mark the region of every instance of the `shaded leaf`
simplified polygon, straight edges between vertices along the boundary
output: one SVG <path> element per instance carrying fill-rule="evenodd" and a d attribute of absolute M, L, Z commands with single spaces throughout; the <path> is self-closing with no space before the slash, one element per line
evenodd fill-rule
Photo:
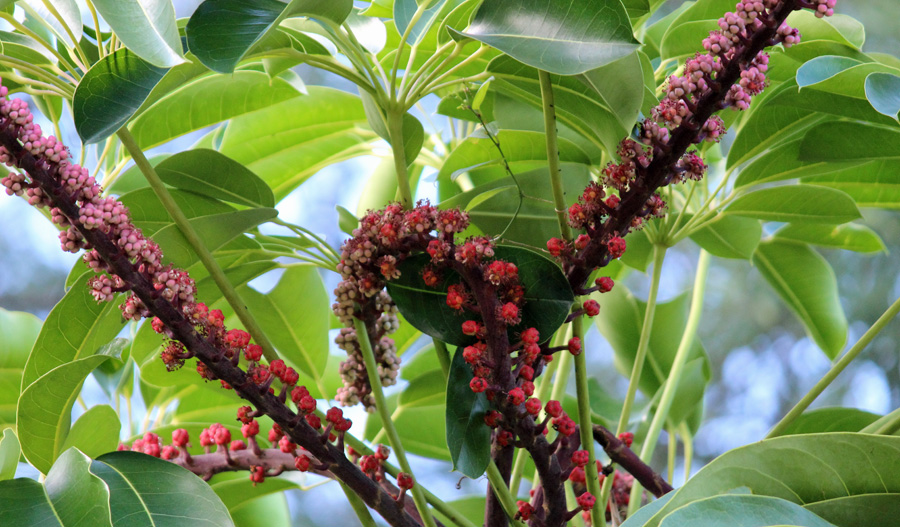
<path fill-rule="evenodd" d="M 771 221 L 787 222 L 840 224 L 859 219 L 861 216 L 853 200 L 845 193 L 828 188 L 809 185 L 793 185 L 759 190 L 741 196 L 725 209 L 725 213 Z"/>
<path fill-rule="evenodd" d="M 845 344 L 847 337 L 847 322 L 839 299 L 836 280 L 833 270 L 824 258 L 806 245 L 776 240 L 761 242 L 752 259 L 754 265 L 782 299 L 800 319 L 809 335 L 831 360 L 836 357 Z"/>
<path fill-rule="evenodd" d="M 639 44 L 633 37 L 628 14 L 618 0 L 522 0 L 518 2 L 487 2 L 482 4 L 465 34 L 451 30 L 455 36 L 472 38 L 495 48 L 530 66 L 563 75 L 574 75 L 602 66 L 631 53 Z M 540 24 L 522 24 L 523 19 L 530 20 L 533 16 Z"/>
<path fill-rule="evenodd" d="M 491 429 L 484 423 L 484 415 L 491 408 L 483 392 L 475 394 L 469 386 L 473 376 L 471 367 L 465 362 L 461 347 L 454 354 L 447 383 L 446 400 L 454 403 L 447 405 L 446 414 L 447 443 L 453 464 L 453 469 L 472 479 L 477 479 L 484 473 L 491 458 Z"/>
<path fill-rule="evenodd" d="M 276 204 L 271 189 L 258 177 L 244 166 L 214 150 L 204 149 L 192 149 L 174 155 L 164 160 L 155 167 L 161 180 L 171 186 L 201 194 L 228 202 L 251 207 L 272 207 Z"/>
<path fill-rule="evenodd" d="M 0 438 L 0 481 L 12 479 L 15 475 L 21 453 L 21 449 L 15 432 L 10 428 L 6 428 Z"/>
<path fill-rule="evenodd" d="M 897 120 L 900 113 L 900 76 L 887 73 L 880 73 L 876 72 L 867 76 L 865 82 L 865 89 L 866 97 L 874 109 L 880 113 Z"/>
<path fill-rule="evenodd" d="M 397 405 L 398 396 L 394 395 L 387 398 L 388 407 L 405 449 L 409 452 L 434 459 L 449 461 L 450 459 L 446 442 L 446 430 L 444 410 L 443 406 L 429 406 L 407 407 Z M 383 428 L 379 415 L 375 413 L 367 417 L 365 429 L 365 438 L 372 441 Z"/>
<path fill-rule="evenodd" d="M 65 451 L 73 446 L 91 458 L 110 452 L 115 451 L 118 445 L 121 426 L 118 415 L 110 405 L 98 405 L 92 407 L 78 418 L 69 431 L 61 450 Z"/>
<path fill-rule="evenodd" d="M 900 158 L 900 131 L 869 123 L 840 121 L 822 124 L 810 130 L 804 138 L 800 150 L 800 159 L 806 161 L 865 161 L 877 159 Z M 871 146 L 877 144 L 877 149 Z"/>
<path fill-rule="evenodd" d="M 112 134 L 129 121 L 167 71 L 143 60 L 125 47 L 107 56 L 92 66 L 79 83 L 72 102 L 76 130 L 84 143 L 92 143 L 100 141 Z"/>
<path fill-rule="evenodd" d="M 175 10 L 171 0 L 130 0 L 124 2 L 120 0 L 94 0 L 94 4 L 98 12 L 123 44 L 137 55 L 151 64 L 161 68 L 171 67 L 185 62 L 182 51 L 182 44 L 176 23 Z"/>
<path fill-rule="evenodd" d="M 411 165 L 418 155 L 424 142 L 424 130 L 422 125 L 416 117 L 407 112 L 402 117 L 402 135 L 404 152 L 407 165 Z M 386 116 L 384 112 L 378 105 L 372 96 L 361 89 L 360 94 L 367 120 L 373 131 L 390 144 L 391 140 Z"/>
<path fill-rule="evenodd" d="M 399 267 L 402 276 L 387 283 L 388 290 L 404 317 L 414 326 L 424 333 L 452 345 L 463 346 L 470 344 L 474 339 L 462 333 L 461 325 L 465 320 L 481 318 L 472 313 L 456 311 L 446 305 L 446 293 L 449 285 L 461 282 L 461 278 L 454 271 L 442 270 L 443 280 L 436 288 L 426 287 L 421 276 L 423 268 L 431 262 L 428 254 L 419 254 L 406 259 Z M 548 338 L 564 322 L 574 298 L 565 277 L 555 263 L 536 253 L 520 247 L 495 247 L 495 258 L 514 263 L 518 268 L 519 282 L 525 289 L 525 305 L 521 308 L 522 322 L 507 329 L 513 336 L 528 327 L 536 327 L 543 338 Z"/>
<path fill-rule="evenodd" d="M 84 357 L 58 366 L 45 374 L 24 389 L 19 399 L 17 410 L 17 431 L 25 457 L 35 468 L 46 474 L 62 451 L 70 427 L 72 407 L 88 374 L 105 361 L 111 358 L 119 358 L 123 341 L 117 346 L 110 346 L 100 349 L 97 354 Z"/>
<path fill-rule="evenodd" d="M 725 524 L 736 527 L 762 527 L 778 525 L 789 525 L 799 527 L 833 527 L 832 524 L 799 505 L 786 500 L 765 496 L 730 494 L 697 500 L 668 514 L 660 523 L 660 527 L 673 527 L 687 525 L 694 527 L 717 527 Z"/>
<path fill-rule="evenodd" d="M 782 432 L 782 436 L 828 432 L 858 432 L 879 419 L 879 415 L 853 408 L 839 407 L 821 408 L 804 412 Z"/>
<path fill-rule="evenodd" d="M 841 169 L 822 175 L 811 175 L 800 180 L 804 183 L 809 183 L 836 189 L 846 193 L 861 207 L 873 207 L 895 209 L 900 208 L 900 181 L 896 176 L 900 168 L 900 160 L 894 159 L 868 161 L 864 164 Z"/>
<path fill-rule="evenodd" d="M 829 248 L 848 250 L 864 253 L 887 251 L 884 243 L 878 235 L 870 228 L 859 224 L 851 223 L 837 226 L 813 224 L 790 224 L 779 230 L 774 234 L 777 239 L 797 242 Z"/>
<path fill-rule="evenodd" d="M 0 342 L 4 343 L 3 351 L 0 355 L 0 430 L 15 425 L 16 407 L 22 384 L 23 371 L 27 362 L 31 350 L 41 330 L 41 321 L 31 313 L 8 311 L 0 308 Z"/>
<path fill-rule="evenodd" d="M 428 406 L 444 406 L 447 392 L 446 383 L 443 372 L 439 370 L 433 370 L 425 373 L 412 379 L 409 384 L 400 394 L 398 404 L 405 407 Z"/>
<path fill-rule="evenodd" d="M 725 215 L 719 215 L 712 221 L 705 224 L 699 229 L 690 234 L 690 238 L 710 254 L 723 258 L 750 259 L 760 241 L 762 233 L 762 227 L 760 221 L 750 218 Z"/>

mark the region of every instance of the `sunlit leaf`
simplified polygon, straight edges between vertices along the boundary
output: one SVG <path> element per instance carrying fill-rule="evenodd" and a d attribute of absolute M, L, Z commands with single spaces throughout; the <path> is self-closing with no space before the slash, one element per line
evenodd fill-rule
<path fill-rule="evenodd" d="M 133 52 L 151 64 L 161 68 L 171 67 L 184 62 L 181 40 L 176 23 L 174 6 L 170 0 L 94 0 L 94 5 L 99 13 L 115 33 L 118 39 Z"/>

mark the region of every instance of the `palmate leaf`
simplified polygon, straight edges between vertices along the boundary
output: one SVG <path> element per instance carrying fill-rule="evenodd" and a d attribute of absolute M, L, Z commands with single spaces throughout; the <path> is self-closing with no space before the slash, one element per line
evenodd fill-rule
<path fill-rule="evenodd" d="M 461 324 L 467 320 L 481 318 L 472 313 L 456 311 L 446 305 L 446 298 L 449 285 L 462 282 L 455 272 L 448 270 L 443 271 L 444 280 L 435 288 L 427 287 L 422 280 L 422 271 L 430 261 L 428 254 L 420 254 L 406 259 L 399 267 L 402 276 L 387 283 L 388 290 L 401 313 L 408 322 L 424 333 L 452 345 L 463 346 L 473 343 L 473 338 L 462 333 Z M 518 268 L 519 282 L 525 289 L 525 304 L 521 311 L 523 322 L 507 329 L 513 337 L 528 327 L 536 327 L 543 339 L 547 339 L 564 321 L 574 300 L 573 295 L 564 276 L 556 264 L 537 253 L 516 247 L 495 247 L 495 258 L 515 263 Z"/>

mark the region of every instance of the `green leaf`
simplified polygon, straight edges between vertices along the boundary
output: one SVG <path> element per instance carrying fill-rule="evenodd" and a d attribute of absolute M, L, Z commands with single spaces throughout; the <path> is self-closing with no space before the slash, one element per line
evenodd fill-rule
<path fill-rule="evenodd" d="M 900 514 L 900 493 L 894 492 L 882 494 L 869 494 L 836 498 L 807 505 L 806 508 L 824 518 L 841 527 L 867 527 L 871 525 L 890 525 Z"/>
<path fill-rule="evenodd" d="M 800 159 L 806 161 L 826 161 L 830 162 L 847 161 L 866 161 L 876 159 L 900 158 L 900 131 L 868 123 L 848 122 L 833 122 L 821 125 L 810 130 L 804 138 L 800 150 Z"/>
<path fill-rule="evenodd" d="M 147 149 L 192 131 L 241 115 L 253 112 L 296 97 L 300 95 L 291 84 L 280 78 L 271 79 L 263 72 L 244 70 L 230 74 L 202 77 L 187 83 L 150 106 L 132 122 L 130 129 L 140 147 Z M 196 102 L 203 101 L 203 105 Z"/>
<path fill-rule="evenodd" d="M 37 340 L 25 366 L 22 381 L 22 388 L 25 389 L 43 375 L 58 367 L 79 359 L 93 355 L 103 346 L 107 345 L 122 329 L 123 322 L 116 302 L 97 303 L 94 299 L 87 284 L 91 274 L 83 274 L 57 305 L 51 311 L 43 325 Z"/>
<path fill-rule="evenodd" d="M 481 318 L 472 313 L 456 311 L 446 305 L 446 293 L 449 285 L 461 282 L 459 275 L 449 270 L 442 270 L 443 280 L 436 289 L 425 285 L 421 276 L 423 268 L 431 262 L 428 254 L 419 254 L 406 259 L 399 267 L 402 276 L 387 283 L 388 290 L 403 316 L 414 326 L 424 333 L 452 345 L 464 346 L 472 343 L 473 339 L 462 333 L 461 324 L 467 320 Z M 565 277 L 555 263 L 536 253 L 522 248 L 501 246 L 495 248 L 495 257 L 516 264 L 519 274 L 519 283 L 525 288 L 525 305 L 521 308 L 522 322 L 507 329 L 512 334 L 516 334 L 528 327 L 536 327 L 543 338 L 548 338 L 564 322 L 574 298 Z"/>
<path fill-rule="evenodd" d="M 63 527 L 53 508 L 46 494 L 42 485 L 35 480 L 26 478 L 19 478 L 0 482 L 0 515 L 12 525 L 39 525 L 43 527 Z"/>
<path fill-rule="evenodd" d="M 118 415 L 110 405 L 98 405 L 91 408 L 79 417 L 70 430 L 61 449 L 63 452 L 73 446 L 88 456 L 93 458 L 111 451 L 115 451 L 118 445 L 121 426 Z"/>
<path fill-rule="evenodd" d="M 359 219 L 351 212 L 345 208 L 336 204 L 335 208 L 338 213 L 338 224 L 342 232 L 352 236 L 353 231 L 359 226 Z"/>
<path fill-rule="evenodd" d="M 547 239 L 559 235 L 559 225 L 553 204 L 544 200 L 544 196 L 552 196 L 552 190 L 546 168 L 540 168 L 516 175 L 515 181 L 508 177 L 492 180 L 442 202 L 440 208 L 460 207 L 468 211 L 471 223 L 488 235 L 498 235 L 505 230 L 503 239 L 543 248 Z M 561 177 L 565 194 L 574 197 L 580 194 L 590 178 L 587 165 L 564 163 L 561 167 Z M 520 187 L 524 197 L 519 208 L 519 191 Z M 473 179 L 483 179 L 478 175 Z"/>
<path fill-rule="evenodd" d="M 799 527 L 834 527 L 832 524 L 797 504 L 781 499 L 765 496 L 743 495 L 721 495 L 695 501 L 668 514 L 660 523 L 660 527 L 675 527 L 687 525 L 694 527 L 718 527 L 722 525 L 737 527 L 763 527 L 779 525 L 789 525 Z"/>
<path fill-rule="evenodd" d="M 12 479 L 15 475 L 21 453 L 21 449 L 15 432 L 10 428 L 6 428 L 0 438 L 0 481 Z"/>
<path fill-rule="evenodd" d="M 754 191 L 738 198 L 725 209 L 724 213 L 754 218 L 768 221 L 840 224 L 862 218 L 853 200 L 845 193 L 828 188 L 809 185 L 792 185 Z"/>
<path fill-rule="evenodd" d="M 813 224 L 790 224 L 779 230 L 774 234 L 777 239 L 815 245 L 822 247 L 847 250 L 864 253 L 869 253 L 887 251 L 884 243 L 878 235 L 871 229 L 863 225 L 851 223 L 837 226 Z"/>
<path fill-rule="evenodd" d="M 435 459 L 450 461 L 446 440 L 445 410 L 443 406 L 426 406 L 406 407 L 397 405 L 398 395 L 392 395 L 387 398 L 388 408 L 403 445 L 407 452 Z M 375 413 L 368 416 L 365 428 L 365 439 L 372 441 L 383 428 L 379 415 Z"/>
<path fill-rule="evenodd" d="M 461 4 L 461 0 L 440 0 L 423 11 L 418 20 L 409 31 L 407 42 L 414 45 L 422 40 L 434 24 L 442 21 L 455 8 Z M 394 0 L 393 7 L 393 20 L 397 30 L 401 35 L 406 32 L 409 27 L 413 17 L 421 2 L 417 0 Z"/>
<path fill-rule="evenodd" d="M 898 121 L 898 114 L 900 114 L 900 76 L 892 74 L 875 72 L 867 76 L 865 82 L 865 91 L 866 97 L 874 109 L 880 113 Z"/>
<path fill-rule="evenodd" d="M 4 343 L 3 353 L 0 353 L 0 430 L 15 425 L 16 407 L 22 384 L 23 371 L 28 359 L 31 350 L 41 330 L 41 321 L 30 313 L 10 311 L 0 308 L 0 342 Z"/>
<path fill-rule="evenodd" d="M 622 523 L 620 527 L 641 527 L 669 501 L 675 494 L 675 492 L 670 492 L 660 498 L 653 501 L 637 510 L 634 514 L 628 516 L 625 522 Z"/>
<path fill-rule="evenodd" d="M 812 86 L 833 77 L 838 74 L 862 63 L 860 60 L 848 57 L 828 55 L 817 57 L 803 64 L 797 71 L 796 75 L 797 85 L 801 88 Z"/>
<path fill-rule="evenodd" d="M 859 161 L 838 162 L 813 162 L 800 160 L 800 150 L 803 140 L 799 138 L 776 145 L 758 157 L 743 168 L 735 182 L 735 188 L 746 186 L 805 177 L 832 173 L 848 167 L 856 167 L 860 165 Z"/>
<path fill-rule="evenodd" d="M 328 316 L 330 312 L 330 301 L 319 273 L 314 266 L 300 266 L 287 269 L 275 288 L 265 296 L 246 286 L 240 289 L 240 294 L 264 331 L 269 337 L 283 359 L 296 368 L 317 380 L 322 378 L 328 356 Z"/>
<path fill-rule="evenodd" d="M 292 521 L 285 492 L 276 494 L 268 494 L 234 509 L 229 508 L 229 512 L 236 527 L 266 527 L 291 525 Z M 269 478 L 269 481 L 280 480 L 285 478 Z"/>
<path fill-rule="evenodd" d="M 174 6 L 170 0 L 94 0 L 94 4 L 98 12 L 115 33 L 117 38 L 134 53 L 155 66 L 162 68 L 168 68 L 185 62 L 182 50 L 182 44 L 176 23 Z"/>
<path fill-rule="evenodd" d="M 443 372 L 439 370 L 431 370 L 411 380 L 409 384 L 400 394 L 398 402 L 401 406 L 407 407 L 444 405 L 447 390 L 444 383 L 446 383 Z"/>
<path fill-rule="evenodd" d="M 783 436 L 829 432 L 858 432 L 879 419 L 879 415 L 853 408 L 839 407 L 822 408 L 804 412 L 782 432 Z"/>
<path fill-rule="evenodd" d="M 34 65 L 45 64 L 56 64 L 56 58 L 35 40 L 27 36 L 16 33 L 5 31 L 0 31 L 0 53 L 6 56 L 24 61 Z"/>
<path fill-rule="evenodd" d="M 471 367 L 464 361 L 462 348 L 458 348 L 453 358 L 447 383 L 446 401 L 454 401 L 446 406 L 446 439 L 453 464 L 453 469 L 472 479 L 477 479 L 483 475 L 491 458 L 491 429 L 484 423 L 484 415 L 491 407 L 483 393 L 474 393 L 469 386 L 473 376 Z"/>
<path fill-rule="evenodd" d="M 407 112 L 402 117 L 402 133 L 406 164 L 411 165 L 418 155 L 424 143 L 424 130 L 422 125 L 416 117 Z M 389 143 L 391 142 L 386 117 L 384 113 L 371 95 L 364 91 L 360 90 L 360 95 L 368 122 L 372 129 L 383 139 Z"/>
<path fill-rule="evenodd" d="M 148 63 L 127 49 L 123 48 L 97 62 L 80 81 L 74 95 L 72 103 L 76 129 L 83 142 L 92 143 L 100 141 L 114 133 L 130 119 L 148 96 L 153 88 L 163 77 L 167 70 Z"/>
<path fill-rule="evenodd" d="M 149 188 L 142 188 L 120 196 L 120 201 L 129 209 L 133 223 L 142 230 L 145 236 L 151 236 L 162 229 L 175 224 L 174 222 L 153 190 Z M 220 201 L 190 192 L 178 190 L 171 190 L 170 194 L 178 206 L 189 220 L 204 216 L 234 212 L 235 208 Z"/>
<path fill-rule="evenodd" d="M 776 497 L 802 505 L 828 521 L 832 521 L 834 511 L 823 510 L 822 504 L 834 499 L 870 495 L 886 496 L 900 492 L 900 438 L 847 433 L 831 433 L 781 437 L 757 442 L 728 452 L 712 461 L 680 488 L 665 506 L 644 525 L 648 527 L 656 527 L 669 514 L 693 502 L 727 492 L 737 487 L 747 487 L 755 495 Z M 881 510 L 860 508 L 853 509 L 859 518 L 857 525 L 877 525 Z"/>
<path fill-rule="evenodd" d="M 255 485 L 246 477 L 226 481 L 222 481 L 211 484 L 211 488 L 226 506 L 233 517 L 240 511 L 245 510 L 247 506 L 257 503 L 262 503 L 261 498 L 272 497 L 279 497 L 273 495 L 282 493 L 286 490 L 300 488 L 298 484 L 284 477 L 267 479 L 266 484 L 260 485 Z M 269 520 L 272 511 L 264 511 L 263 519 Z M 237 527 L 246 527 L 240 521 L 236 521 Z M 272 525 L 280 524 L 272 521 Z"/>
<path fill-rule="evenodd" d="M 72 407 L 88 374 L 105 361 L 111 358 L 119 359 L 121 352 L 121 343 L 98 350 L 97 354 L 77 359 L 54 368 L 29 385 L 22 393 L 19 399 L 17 411 L 17 431 L 25 457 L 33 466 L 43 473 L 47 473 L 56 459 L 62 452 L 70 427 Z"/>
<path fill-rule="evenodd" d="M 451 34 L 475 39 L 491 46 L 530 66 L 561 75 L 575 75 L 597 68 L 630 54 L 640 44 L 634 39 L 628 15 L 619 0 L 522 0 L 518 2 L 487 2 L 482 4 L 465 34 L 451 30 Z M 522 24 L 523 17 L 530 20 L 533 16 L 540 24 Z"/>
<path fill-rule="evenodd" d="M 395 199 L 398 186 L 395 165 L 392 157 L 382 157 L 368 178 L 364 188 L 360 195 L 354 218 L 363 217 L 368 211 L 383 208 L 386 204 Z"/>
<path fill-rule="evenodd" d="M 172 463 L 144 454 L 132 452 L 113 452 L 99 457 L 91 463 L 91 472 L 103 480 L 110 489 L 109 508 L 114 526 L 138 526 L 149 525 L 179 527 L 186 526 L 234 527 L 226 508 L 207 483 L 192 473 Z"/>
<path fill-rule="evenodd" d="M 834 171 L 828 174 L 805 177 L 800 181 L 836 189 L 846 193 L 851 196 L 859 207 L 872 207 L 894 209 L 900 209 L 900 182 L 895 175 L 900 172 L 900 160 L 894 159 L 873 161 Z"/>
<path fill-rule="evenodd" d="M 253 2 L 247 2 L 240 0 L 205 0 L 195 11 L 185 27 L 188 47 L 195 56 L 211 70 L 222 73 L 231 73 L 250 48 L 274 27 L 287 7 L 285 3 L 275 0 L 260 0 Z M 222 45 L 223 41 L 228 41 L 227 47 Z"/>
<path fill-rule="evenodd" d="M 835 275 L 829 264 L 817 253 L 805 245 L 777 240 L 761 242 L 754 255 L 752 261 L 766 280 L 803 323 L 808 334 L 830 359 L 835 358 L 845 344 L 847 337 L 847 322 L 840 304 Z"/>
<path fill-rule="evenodd" d="M 62 24 L 51 12 L 46 5 L 50 0 L 26 0 L 27 4 L 34 10 L 42 21 L 41 26 L 45 31 L 48 26 L 57 37 L 69 48 L 74 47 L 75 43 L 81 40 L 83 33 L 83 26 L 81 12 L 75 0 L 53 0 L 52 5 L 62 19 Z M 68 30 L 64 29 L 63 23 Z"/>
<path fill-rule="evenodd" d="M 173 155 L 155 166 L 161 180 L 171 186 L 228 202 L 251 207 L 274 207 L 275 203 L 274 196 L 270 188 L 257 176 L 244 166 L 216 151 L 207 149 L 193 149 Z"/>
<path fill-rule="evenodd" d="M 690 238 L 710 254 L 723 258 L 750 259 L 760 241 L 762 233 L 762 226 L 758 220 L 736 216 L 723 215 L 718 216 L 710 222 L 706 223 L 699 229 L 690 234 Z"/>
<path fill-rule="evenodd" d="M 59 522 L 63 525 L 112 526 L 109 507 L 110 491 L 104 481 L 90 472 L 91 459 L 83 453 L 73 448 L 64 452 L 48 472 L 44 484 L 44 489 Z"/>
<path fill-rule="evenodd" d="M 365 113 L 359 97 L 331 88 L 309 86 L 309 96 L 295 98 L 254 113 L 234 119 L 226 130 L 219 151 L 241 163 L 258 175 L 274 190 L 276 201 L 280 200 L 305 180 L 326 166 L 369 152 L 371 148 L 365 143 L 377 137 L 367 129 Z"/>
<path fill-rule="evenodd" d="M 214 251 L 248 230 L 277 217 L 277 210 L 270 208 L 257 208 L 199 217 L 188 220 L 207 249 Z M 187 268 L 200 259 L 177 225 L 172 224 L 157 231 L 152 237 L 159 245 L 163 251 L 165 260 L 172 263 L 181 268 Z"/>

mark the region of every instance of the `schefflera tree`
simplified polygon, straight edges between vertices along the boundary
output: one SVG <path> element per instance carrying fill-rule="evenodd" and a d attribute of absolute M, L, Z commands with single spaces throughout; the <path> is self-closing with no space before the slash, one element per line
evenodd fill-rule
<path fill-rule="evenodd" d="M 874 232 L 858 223 L 858 206 L 896 207 L 887 177 L 895 154 L 897 59 L 861 53 L 861 26 L 846 17 L 833 17 L 834 0 L 698 1 L 648 24 L 659 2 L 616 1 L 487 3 L 468 1 L 350 3 L 204 1 L 183 25 L 168 2 L 87 2 L 94 28 L 86 27 L 75 2 L 20 1 L 0 14 L 15 30 L 3 35 L 2 161 L 17 169 L 2 179 L 7 190 L 49 210 L 64 250 L 85 253 L 68 278 L 69 291 L 37 334 L 33 318 L 2 311 L 6 327 L 23 327 L 10 354 L 18 407 L 0 446 L 2 477 L 10 478 L 20 454 L 47 477 L 42 483 L 22 478 L 0 483 L 4 519 L 119 525 L 131 520 L 247 524 L 285 520 L 283 490 L 298 486 L 284 472 L 309 472 L 338 480 L 363 525 L 373 524 L 370 508 L 391 525 L 562 525 L 572 522 L 648 525 L 745 520 L 804 525 L 853 525 L 861 513 L 877 524 L 897 505 L 896 412 L 882 417 L 842 408 L 827 414 L 803 411 L 898 311 L 896 302 L 771 432 L 767 440 L 718 457 L 676 493 L 649 464 L 663 427 L 688 448 L 700 422 L 710 362 L 696 338 L 710 257 L 751 259 L 831 359 L 842 350 L 848 335 L 833 274 L 811 245 L 875 252 L 885 247 Z M 372 151 L 384 139 L 392 154 L 371 178 L 356 214 L 341 209 L 341 226 L 353 237 L 337 251 L 311 230 L 276 218 L 275 204 L 324 166 Z M 474 503 L 432 494 L 413 474 L 406 452 L 451 460 L 456 470 L 472 479 L 487 475 L 487 494 Z M 656 302 L 666 250 L 689 236 L 701 249 L 692 296 Z M 583 317 L 596 319 L 630 385 L 623 398 L 589 379 Z M 69 111 L 85 147 L 79 159 L 38 126 L 24 101 L 8 92 L 24 91 L 59 135 Z M 304 62 L 355 83 L 360 95 L 304 84 L 291 68 Z M 341 275 L 333 302 L 344 359 L 328 355 L 329 303 L 316 267 Z M 99 380 L 113 404 L 93 407 L 71 425 L 71 408 L 88 374 Z M 441 97 L 437 111 L 449 118 L 447 132 L 427 135 L 413 109 L 430 93 Z M 147 158 L 144 150 L 220 122 L 189 151 Z M 147 419 L 121 431 L 116 407 L 139 391 L 148 407 Z M 652 261 L 649 297 L 638 302 L 620 282 L 629 269 L 647 270 Z M 372 410 L 360 441 L 333 399 Z M 439 204 L 413 201 L 426 167 L 437 170 Z M 275 289 L 262 295 L 246 283 L 275 268 L 286 268 Z M 643 427 L 631 420 L 638 390 L 650 398 Z M 403 366 L 400 357 L 422 333 L 434 340 Z M 393 398 L 383 392 L 400 374 L 410 383 Z M 718 142 L 729 125 L 738 132 L 726 155 Z M 788 224 L 761 240 L 764 221 Z M 110 453 L 120 438 L 137 453 Z M 257 228 L 268 221 L 285 229 L 279 235 Z M 835 419 L 847 433 L 796 435 L 833 429 Z M 575 397 L 564 393 L 574 370 Z M 799 184 L 754 187 L 799 178 Z M 117 338 L 127 322 L 133 339 Z M 101 16 L 113 33 L 99 32 Z M 639 511 L 651 494 L 661 498 Z"/>

